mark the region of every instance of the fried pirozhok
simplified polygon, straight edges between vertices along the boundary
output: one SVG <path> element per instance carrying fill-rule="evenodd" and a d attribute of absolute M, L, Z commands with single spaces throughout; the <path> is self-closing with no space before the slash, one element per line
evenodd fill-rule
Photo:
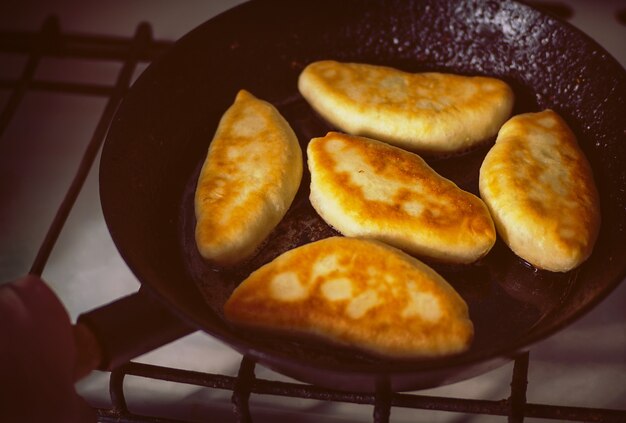
<path fill-rule="evenodd" d="M 345 235 L 379 240 L 416 255 L 450 263 L 471 263 L 487 254 L 495 243 L 496 237 L 495 227 L 487 208 L 481 199 L 470 193 L 459 188 L 451 181 L 439 175 L 420 156 L 372 139 L 331 132 L 324 137 L 311 140 L 307 150 L 311 182 L 310 200 L 314 208 L 326 222 Z"/>
<path fill-rule="evenodd" d="M 195 211 L 197 222 L 195 233 L 197 247 L 202 257 L 221 265 L 231 265 L 249 257 L 282 219 L 293 201 L 302 177 L 302 153 L 296 136 L 287 122 L 272 105 L 255 97 L 242 89 L 237 95 L 235 102 L 223 115 L 213 139 L 199 177 L 195 195 Z"/>
<path fill-rule="evenodd" d="M 224 307 L 225 316 L 232 323 L 250 328 L 287 334 L 320 338 L 382 356 L 408 358 L 443 356 L 463 352 L 469 347 L 473 336 L 473 325 L 469 318 L 467 305 L 457 292 L 436 272 L 418 260 L 396 249 L 379 242 L 352 238 L 332 237 L 290 250 L 254 272 L 236 288 Z"/>
<path fill-rule="evenodd" d="M 514 100 L 513 90 L 506 83 L 495 78 L 478 76 L 471 77 L 445 73 L 409 73 L 388 67 L 354 63 L 343 63 L 328 60 L 310 63 L 300 74 L 298 85 L 301 94 L 318 113 L 338 129 L 349 134 L 371 137 L 413 151 L 423 153 L 448 154 L 463 151 L 495 137 L 500 127 L 510 115 Z"/>
<path fill-rule="evenodd" d="M 551 109 L 537 113 L 529 113 L 516 116 L 504 124 L 499 133 L 495 144 L 488 153 L 481 167 L 479 183 L 481 196 L 491 211 L 499 234 L 505 242 L 517 255 L 538 268 L 553 271 L 565 272 L 578 266 L 588 258 L 591 253 L 597 237 L 600 225 L 600 211 L 598 194 L 589 163 L 577 143 L 576 137 L 561 117 Z"/>

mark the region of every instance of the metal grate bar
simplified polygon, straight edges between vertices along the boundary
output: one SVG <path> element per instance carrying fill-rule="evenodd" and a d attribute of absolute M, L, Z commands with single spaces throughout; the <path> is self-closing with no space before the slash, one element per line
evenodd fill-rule
<path fill-rule="evenodd" d="M 44 23 L 40 32 L 32 36 L 33 40 L 33 44 L 31 49 L 27 51 L 29 53 L 29 57 L 25 65 L 20 78 L 12 88 L 14 88 L 0 117 L 0 139 L 15 113 L 22 99 L 30 85 L 40 61 L 46 43 L 49 38 L 56 36 L 59 32 L 58 21 L 53 17 L 49 17 Z"/>
<path fill-rule="evenodd" d="M 81 94 L 93 96 L 100 96 L 107 97 L 113 94 L 115 87 L 111 85 L 85 84 L 71 82 L 49 81 L 32 79 L 30 82 L 28 87 L 30 91 L 45 91 L 62 93 L 67 94 Z M 16 89 L 20 84 L 21 80 L 16 80 L 0 79 L 0 89 Z"/>
<path fill-rule="evenodd" d="M 138 61 L 138 53 L 151 40 L 151 27 L 147 24 L 140 24 L 137 29 L 131 45 L 127 52 L 127 59 L 119 73 L 113 92 L 110 96 L 100 120 L 80 162 L 79 167 L 39 249 L 29 273 L 36 275 L 41 275 L 58 237 L 87 177 L 104 139 L 110 123 L 119 104 L 129 85 Z"/>
<path fill-rule="evenodd" d="M 234 384 L 232 399 L 235 414 L 239 423 L 251 423 L 252 419 L 249 407 L 249 399 L 251 391 L 256 379 L 254 371 L 256 363 L 245 355 L 242 360 L 238 374 Z"/>
<path fill-rule="evenodd" d="M 525 416 L 531 418 L 539 418 L 552 419 L 562 421 L 576 421 L 593 422 L 616 423 L 622 423 L 626 422 L 626 411 L 622 410 L 600 409 L 577 407 L 566 407 L 538 404 L 527 404 L 525 408 Z"/>
<path fill-rule="evenodd" d="M 118 382 L 123 374 L 212 388 L 231 390 L 238 393 L 233 395 L 245 395 L 245 404 L 242 408 L 242 398 L 234 399 L 237 416 L 240 422 L 252 422 L 248 404 L 249 393 L 369 405 L 374 405 L 374 419 L 376 423 L 390 421 L 390 407 L 397 407 L 474 414 L 507 416 L 521 422 L 526 417 L 553 419 L 561 421 L 606 422 L 626 422 L 626 411 L 525 403 L 525 392 L 528 364 L 528 353 L 524 353 L 516 359 L 512 379 L 512 396 L 499 401 L 440 397 L 409 394 L 394 393 L 380 389 L 376 395 L 337 391 L 306 384 L 282 382 L 254 378 L 254 363 L 248 358 L 243 358 L 238 377 L 211 374 L 131 362 L 114 371 L 111 378 Z M 133 418 L 134 415 L 126 410 L 121 384 L 115 393 L 114 404 L 116 412 L 122 410 L 124 418 Z M 515 407 L 515 413 L 510 412 Z M 245 381 L 240 381 L 241 376 Z"/>
<path fill-rule="evenodd" d="M 168 419 L 132 414 L 122 415 L 114 410 L 100 409 L 96 409 L 97 419 L 98 422 L 107 423 L 189 423 L 189 422 L 180 420 Z"/>
<path fill-rule="evenodd" d="M 60 37 L 58 35 L 49 42 L 42 48 L 38 35 L 29 32 L 13 31 L 0 31 L 0 51 L 18 54 L 29 54 L 40 49 L 42 55 L 56 57 L 71 57 L 84 59 L 125 61 L 128 57 L 128 52 L 131 48 L 134 41 L 128 38 L 67 34 Z M 152 61 L 174 44 L 170 41 L 152 40 L 136 53 L 136 61 Z M 58 22 L 55 16 L 48 19 Z M 142 25 L 150 25 L 143 23 Z"/>
<path fill-rule="evenodd" d="M 389 423 L 390 419 L 391 412 L 392 398 L 392 394 L 387 380 L 380 382 L 377 387 L 374 399 L 374 408 L 373 413 L 374 423 Z"/>
<path fill-rule="evenodd" d="M 109 384 L 109 391 L 113 407 L 113 411 L 117 414 L 127 414 L 129 413 L 124 394 L 123 386 L 124 380 L 126 373 L 119 371 L 115 371 L 111 373 Z"/>
<path fill-rule="evenodd" d="M 515 361 L 512 376 L 511 385 L 511 394 L 508 401 L 509 408 L 508 423 L 522 423 L 524 419 L 524 414 L 526 403 L 526 399 L 527 379 L 529 359 L 529 353 L 525 352 L 518 357 Z"/>

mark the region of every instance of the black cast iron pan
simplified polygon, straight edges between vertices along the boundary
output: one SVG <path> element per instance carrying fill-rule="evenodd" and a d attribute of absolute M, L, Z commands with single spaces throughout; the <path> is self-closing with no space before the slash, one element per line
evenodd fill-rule
<path fill-rule="evenodd" d="M 100 173 L 101 198 L 107 225 L 122 255 L 139 280 L 182 320 L 203 330 L 262 363 L 292 377 L 332 388 L 371 392 L 381 382 L 398 391 L 441 385 L 473 376 L 505 362 L 531 344 L 563 328 L 603 299 L 626 275 L 626 78 L 624 70 L 598 45 L 573 27 L 523 4 L 507 1 L 314 1 L 308 2 L 252 1 L 212 19 L 180 40 L 169 52 L 145 71 L 125 98 L 111 126 L 102 155 Z M 222 319 L 222 305 L 233 288 L 256 268 L 286 250 L 336 233 L 315 214 L 308 201 L 309 181 L 306 171 L 298 194 L 288 214 L 258 255 L 235 269 L 215 269 L 198 257 L 193 238 L 193 193 L 198 172 L 221 115 L 233 101 L 237 90 L 244 88 L 275 105 L 292 125 L 305 151 L 310 138 L 324 135 L 331 127 L 313 112 L 297 91 L 296 79 L 305 65 L 321 58 L 386 65 L 409 71 L 439 71 L 500 77 L 512 85 L 516 94 L 515 113 L 551 108 L 560 113 L 573 129 L 592 166 L 601 198 L 602 230 L 591 258 L 579 268 L 563 275 L 536 270 L 517 258 L 500 241 L 486 258 L 471 266 L 434 266 L 467 300 L 477 333 L 471 350 L 458 356 L 431 360 L 386 360 L 315 342 L 262 336 L 233 328 Z M 427 158 L 435 169 L 465 189 L 477 193 L 478 169 L 490 145 L 454 158 Z"/>

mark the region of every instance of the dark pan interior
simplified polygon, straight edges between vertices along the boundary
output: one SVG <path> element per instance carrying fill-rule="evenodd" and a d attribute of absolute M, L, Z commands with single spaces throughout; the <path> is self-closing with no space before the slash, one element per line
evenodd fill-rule
<path fill-rule="evenodd" d="M 489 369 L 534 342 L 562 328 L 597 303 L 623 279 L 626 272 L 626 128 L 624 119 L 626 83 L 625 70 L 594 42 L 570 26 L 520 3 L 493 1 L 294 2 L 261 1 L 245 4 L 213 19 L 183 38 L 169 53 L 149 67 L 132 88 L 113 121 L 102 155 L 100 179 L 103 212 L 116 245 L 136 276 L 185 319 L 271 367 L 303 380 L 337 388 L 370 391 L 383 379 L 398 391 L 458 381 Z M 308 202 L 309 178 L 306 168 L 300 190 L 288 214 L 256 256 L 234 269 L 214 269 L 197 254 L 193 237 L 193 193 L 200 166 L 221 115 L 233 101 L 237 90 L 244 88 L 275 105 L 290 122 L 305 152 L 308 141 L 333 129 L 312 111 L 296 90 L 297 76 L 306 64 L 322 59 L 382 64 L 408 71 L 439 71 L 499 77 L 513 86 L 516 96 L 514 114 L 552 108 L 570 124 L 590 162 L 601 197 L 602 228 L 592 257 L 576 270 L 563 274 L 538 271 L 513 255 L 500 241 L 482 261 L 470 266 L 444 266 L 431 263 L 467 300 L 477 333 L 471 349 L 462 355 L 437 360 L 397 361 L 381 359 L 316 342 L 261 336 L 232 328 L 222 320 L 222 305 L 230 293 L 251 271 L 290 248 L 335 234 L 316 214 Z M 490 144 L 454 158 L 426 158 L 437 171 L 477 195 L 478 169 Z"/>

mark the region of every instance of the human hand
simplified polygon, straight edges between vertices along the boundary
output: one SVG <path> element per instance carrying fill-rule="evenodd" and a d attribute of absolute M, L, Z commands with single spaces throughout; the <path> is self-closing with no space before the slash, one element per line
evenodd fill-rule
<path fill-rule="evenodd" d="M 72 326 L 65 308 L 50 288 L 38 277 L 30 275 L 10 283 L 0 285 L 0 380 L 3 386 L 0 398 L 0 422 L 88 422 L 95 421 L 95 413 L 76 392 L 74 387 L 76 355 L 76 350 Z"/>

